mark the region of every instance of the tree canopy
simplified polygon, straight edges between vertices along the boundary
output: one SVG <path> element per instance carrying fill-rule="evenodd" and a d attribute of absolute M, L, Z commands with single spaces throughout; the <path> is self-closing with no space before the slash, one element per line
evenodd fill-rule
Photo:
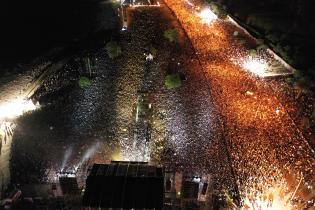
<path fill-rule="evenodd" d="M 174 28 L 172 29 L 168 29 L 164 31 L 164 36 L 168 41 L 173 42 L 178 42 L 179 36 L 178 31 Z"/>
<path fill-rule="evenodd" d="M 90 79 L 86 77 L 82 76 L 81 78 L 80 76 L 79 82 L 79 86 L 83 88 L 86 87 L 90 86 L 91 84 Z"/>
<path fill-rule="evenodd" d="M 175 73 L 171 73 L 171 74 L 166 75 L 165 80 L 165 85 L 167 89 L 171 89 L 176 88 L 181 86 L 182 82 L 179 74 Z"/>
<path fill-rule="evenodd" d="M 109 57 L 113 59 L 121 55 L 122 51 L 121 48 L 116 41 L 111 41 L 107 43 L 106 46 L 107 53 Z"/>

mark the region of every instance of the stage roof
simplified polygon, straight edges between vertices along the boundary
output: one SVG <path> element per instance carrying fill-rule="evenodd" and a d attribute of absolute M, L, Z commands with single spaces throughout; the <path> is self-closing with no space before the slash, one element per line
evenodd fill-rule
<path fill-rule="evenodd" d="M 116 161 L 109 164 L 94 164 L 86 181 L 86 187 L 83 199 L 83 205 L 88 207 L 101 208 L 113 208 L 136 209 L 162 209 L 163 203 L 164 181 L 162 168 L 149 165 L 144 162 L 120 162 Z"/>

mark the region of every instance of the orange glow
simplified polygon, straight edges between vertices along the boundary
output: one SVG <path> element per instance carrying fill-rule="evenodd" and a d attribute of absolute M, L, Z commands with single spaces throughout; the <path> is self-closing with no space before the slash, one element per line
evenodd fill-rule
<path fill-rule="evenodd" d="M 235 30 L 239 31 L 236 25 L 229 21 L 218 20 L 213 22 L 211 13 L 206 13 L 205 18 L 194 8 L 204 8 L 204 5 L 194 2 L 194 7 L 187 7 L 187 1 L 165 0 L 166 4 L 173 10 L 191 40 L 203 67 L 203 71 L 210 86 L 213 96 L 218 104 L 219 110 L 226 121 L 226 137 L 230 142 L 231 146 L 229 150 L 238 182 L 238 188 L 244 202 L 252 209 L 249 199 L 254 200 L 264 209 L 299 209 L 294 206 L 295 199 L 303 203 L 309 199 L 298 194 L 294 195 L 294 199 L 288 197 L 294 194 L 295 189 L 294 184 L 298 181 L 288 181 L 288 176 L 297 177 L 302 176 L 309 185 L 314 186 L 315 180 L 311 180 L 313 164 L 315 163 L 314 153 L 310 148 L 303 137 L 299 134 L 298 129 L 286 110 L 297 110 L 296 105 L 288 101 L 286 93 L 282 90 L 284 86 L 281 82 L 270 83 L 260 78 L 256 78 L 253 74 L 263 77 L 268 73 L 270 58 L 266 56 L 259 56 L 252 58 L 249 54 L 253 40 L 242 33 L 245 43 L 240 45 L 240 41 L 232 35 Z M 267 203 L 259 196 L 269 196 L 273 197 L 272 208 L 267 207 Z M 206 24 L 204 19 L 209 20 L 210 25 Z M 293 92 L 292 88 L 284 90 Z M 298 166 L 299 161 L 304 163 Z"/>

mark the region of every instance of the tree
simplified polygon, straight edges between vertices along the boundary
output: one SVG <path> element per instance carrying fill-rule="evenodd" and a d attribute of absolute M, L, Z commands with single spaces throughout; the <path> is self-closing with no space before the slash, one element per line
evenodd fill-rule
<path fill-rule="evenodd" d="M 165 80 L 165 85 L 167 89 L 171 89 L 176 88 L 181 86 L 181 82 L 182 82 L 179 74 L 175 73 L 171 73 L 171 74 L 166 75 Z"/>
<path fill-rule="evenodd" d="M 179 36 L 178 32 L 175 28 L 173 29 L 169 29 L 164 31 L 164 37 L 170 42 L 178 42 Z"/>
<path fill-rule="evenodd" d="M 106 46 L 107 53 L 109 57 L 113 59 L 121 55 L 122 51 L 121 52 L 121 48 L 116 41 L 111 41 L 107 43 Z"/>
<path fill-rule="evenodd" d="M 80 76 L 79 82 L 79 86 L 83 88 L 87 87 L 91 85 L 91 83 L 89 79 L 89 78 L 82 76 L 81 78 Z"/>

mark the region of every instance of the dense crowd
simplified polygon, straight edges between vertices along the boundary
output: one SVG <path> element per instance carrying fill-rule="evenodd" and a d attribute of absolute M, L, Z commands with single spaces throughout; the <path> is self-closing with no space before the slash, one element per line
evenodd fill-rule
<path fill-rule="evenodd" d="M 201 23 L 200 19 L 192 9 L 186 5 L 185 1 L 166 0 L 166 2 L 175 13 L 187 32 L 197 52 L 213 94 L 220 106 L 220 110 L 224 118 L 226 139 L 229 143 L 229 151 L 232 157 L 233 167 L 236 173 L 239 189 L 244 201 L 250 200 L 249 206 L 256 206 L 259 201 L 269 198 L 274 201 L 278 197 L 282 204 L 273 203 L 277 205 L 287 206 L 294 203 L 294 209 L 302 209 L 313 202 L 314 196 L 310 193 L 314 185 L 314 153 L 290 117 L 285 109 L 288 105 L 283 106 L 274 90 L 275 84 L 272 89 L 265 80 L 255 77 L 231 61 L 238 59 L 242 59 L 246 52 L 244 47 L 237 46 L 231 33 L 229 28 L 236 28 L 230 22 L 221 20 L 215 21 L 210 25 Z M 293 194 L 297 186 L 299 187 L 295 196 Z M 271 201 L 268 205 L 272 205 Z"/>
<path fill-rule="evenodd" d="M 247 55 L 246 47 L 242 46 L 230 34 L 238 28 L 225 21 L 212 22 L 212 25 L 202 24 L 191 8 L 186 6 L 184 1 L 166 0 L 167 4 L 176 14 L 182 25 L 177 22 L 169 9 L 162 4 L 160 8 L 128 8 L 130 23 L 127 31 L 121 32 L 118 42 L 122 49 L 122 55 L 114 60 L 109 59 L 104 48 L 99 50 L 95 54 L 97 68 L 96 77 L 92 79 L 91 86 L 84 89 L 75 84 L 74 79 L 69 83 L 68 78 L 77 78 L 76 71 L 70 63 L 55 77 L 45 83 L 41 93 L 49 90 L 48 101 L 55 97 L 54 92 L 61 91 L 59 96 L 35 115 L 26 116 L 18 121 L 20 125 L 15 134 L 15 143 L 11 161 L 19 167 L 26 159 L 39 151 L 46 153 L 32 159 L 31 166 L 41 167 L 35 161 L 48 163 L 58 168 L 67 149 L 75 146 L 77 154 L 73 155 L 74 160 L 68 162 L 74 163 L 81 158 L 83 152 L 97 141 L 101 141 L 102 145 L 96 153 L 100 161 L 114 159 L 131 160 L 138 159 L 133 148 L 135 126 L 135 113 L 138 91 L 148 91 L 152 107 L 151 161 L 177 170 L 195 174 L 212 174 L 215 190 L 226 190 L 237 199 L 239 191 L 245 205 L 258 207 L 262 203 L 269 205 L 287 205 L 292 196 L 293 204 L 305 205 L 305 192 L 309 193 L 314 184 L 314 155 L 285 109 L 291 105 L 282 105 L 273 90 L 280 86 L 276 84 L 271 87 L 262 79 L 258 79 L 244 70 L 234 61 Z M 175 71 L 186 76 L 182 86 L 168 91 L 163 84 L 166 73 Z M 179 43 L 169 43 L 163 36 L 163 32 L 170 28 L 176 28 L 179 33 Z M 150 46 L 156 48 L 157 52 L 150 64 L 146 63 L 145 56 Z M 23 176 L 13 170 L 13 181 L 25 181 Z M 293 195 L 296 186 L 300 186 L 295 195 Z M 248 40 L 248 45 L 252 45 L 253 40 Z M 61 85 L 60 80 L 68 81 Z"/>
<path fill-rule="evenodd" d="M 161 4 L 160 10 L 154 18 L 156 22 L 161 24 L 162 28 L 158 29 L 157 34 L 169 28 L 176 28 L 179 34 L 179 43 L 169 45 L 164 38 L 159 41 L 162 43 L 156 61 L 161 68 L 162 73 L 157 75 L 157 80 L 155 91 L 153 91 L 153 119 L 154 123 L 153 127 L 154 131 L 152 137 L 154 144 L 152 147 L 152 160 L 160 163 L 174 170 L 197 176 L 204 174 L 210 174 L 213 179 L 215 189 L 221 191 L 226 190 L 236 198 L 237 196 L 237 190 L 235 187 L 235 181 L 225 144 L 222 127 L 222 121 L 219 113 L 211 95 L 208 84 L 201 71 L 201 66 L 190 42 L 188 38 L 178 22 L 174 21 L 174 17 L 171 12 L 165 5 Z M 177 72 L 185 75 L 186 80 L 184 80 L 182 86 L 176 89 L 168 90 L 164 87 L 164 77 L 167 72 Z"/>

